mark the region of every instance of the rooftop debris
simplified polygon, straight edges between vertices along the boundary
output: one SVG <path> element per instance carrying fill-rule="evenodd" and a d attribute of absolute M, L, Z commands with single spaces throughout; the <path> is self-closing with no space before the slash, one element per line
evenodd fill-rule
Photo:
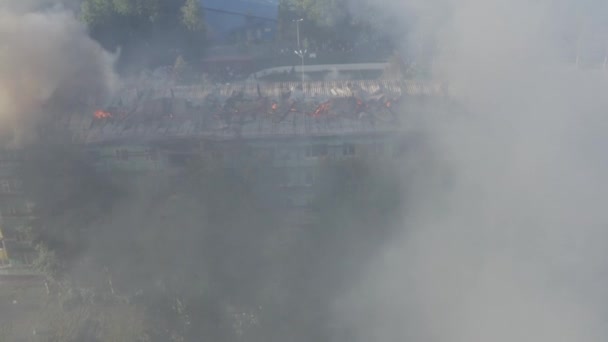
<path fill-rule="evenodd" d="M 363 81 L 335 82 L 288 83 L 272 83 L 268 84 L 244 83 L 230 85 L 151 88 L 145 90 L 125 91 L 116 103 L 104 110 L 97 110 L 90 118 L 72 118 L 71 126 L 75 140 L 87 143 L 98 143 L 119 140 L 150 140 L 172 138 L 205 137 L 220 139 L 304 135 L 360 133 L 394 130 L 399 126 L 400 119 L 395 110 L 396 104 L 414 98 L 445 95 L 445 88 L 440 84 L 400 81 Z"/>

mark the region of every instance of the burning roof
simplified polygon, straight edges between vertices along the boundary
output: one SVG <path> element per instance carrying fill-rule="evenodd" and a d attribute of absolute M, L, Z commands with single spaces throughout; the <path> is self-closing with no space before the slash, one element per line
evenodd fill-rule
<path fill-rule="evenodd" d="M 97 110 L 96 112 L 95 110 L 94 117 L 96 119 L 108 119 L 112 117 L 112 114 L 109 112 L 101 110 Z"/>
<path fill-rule="evenodd" d="M 139 91 L 129 99 L 117 99 L 117 105 L 95 111 L 88 119 L 74 118 L 71 124 L 77 140 L 87 143 L 98 143 L 119 140 L 158 140 L 176 138 L 180 139 L 197 137 L 215 139 L 328 135 L 382 132 L 399 130 L 401 119 L 395 110 L 395 104 L 414 97 L 444 95 L 444 89 L 441 85 L 409 82 L 374 81 L 352 82 L 313 82 L 304 84 L 303 90 L 299 83 L 277 83 L 261 85 L 253 83 L 246 83 L 213 87 L 179 87 Z"/>

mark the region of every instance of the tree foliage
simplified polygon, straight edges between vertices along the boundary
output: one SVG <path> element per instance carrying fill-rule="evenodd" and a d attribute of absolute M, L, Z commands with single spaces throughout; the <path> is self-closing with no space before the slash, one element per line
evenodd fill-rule
<path fill-rule="evenodd" d="M 358 6 L 354 6 L 352 1 L 348 0 L 279 0 L 279 32 L 282 38 L 291 41 L 295 40 L 296 30 L 295 20 L 304 19 L 299 24 L 302 37 L 309 39 L 317 46 L 321 45 L 338 50 L 347 47 L 352 47 L 358 43 L 381 43 L 390 45 L 387 34 L 376 23 L 374 17 L 369 15 Z"/>
<path fill-rule="evenodd" d="M 349 19 L 350 15 L 348 8 L 348 2 L 344 0 L 280 0 L 280 7 L 287 13 L 291 14 L 296 17 L 304 18 L 313 23 L 320 26 L 337 28 L 337 24 L 343 23 Z"/>
<path fill-rule="evenodd" d="M 90 29 L 91 35 L 105 47 L 113 51 L 118 49 L 122 52 L 120 61 L 122 66 L 151 67 L 159 65 L 170 65 L 175 59 L 180 54 L 193 61 L 201 56 L 205 42 L 205 33 L 204 14 L 197 0 L 83 0 L 81 8 L 81 17 Z"/>
<path fill-rule="evenodd" d="M 185 27 L 189 30 L 193 32 L 204 32 L 205 28 L 203 18 L 203 12 L 199 0 L 186 0 L 185 4 L 181 7 L 182 18 L 182 22 Z"/>

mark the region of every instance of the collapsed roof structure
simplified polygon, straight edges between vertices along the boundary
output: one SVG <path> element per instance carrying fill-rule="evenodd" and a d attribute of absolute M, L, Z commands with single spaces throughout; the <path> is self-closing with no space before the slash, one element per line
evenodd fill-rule
<path fill-rule="evenodd" d="M 408 81 L 325 81 L 327 82 L 289 83 L 243 83 L 224 85 L 132 88 L 123 90 L 110 105 L 86 116 L 76 115 L 70 117 L 68 122 L 74 141 L 87 144 L 94 144 L 125 141 L 144 141 L 149 142 L 170 139 L 183 139 L 202 138 L 219 140 L 244 138 L 334 135 L 398 130 L 402 127 L 400 117 L 394 108 L 400 103 L 415 99 L 447 95 L 443 84 Z"/>

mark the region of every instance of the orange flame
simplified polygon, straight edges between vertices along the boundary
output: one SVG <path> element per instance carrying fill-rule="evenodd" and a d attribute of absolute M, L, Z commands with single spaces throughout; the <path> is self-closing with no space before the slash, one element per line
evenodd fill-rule
<path fill-rule="evenodd" d="M 328 113 L 331 106 L 331 102 L 330 101 L 326 101 L 328 102 L 321 103 L 316 109 L 313 113 L 314 118 L 315 117 L 318 117 L 322 115 L 324 115 Z"/>
<path fill-rule="evenodd" d="M 108 112 L 101 110 L 97 110 L 96 112 L 95 110 L 94 117 L 97 119 L 104 119 L 111 118 L 112 116 L 112 114 Z"/>
<path fill-rule="evenodd" d="M 363 109 L 367 107 L 366 106 L 364 102 L 360 99 L 357 99 L 356 102 L 356 110 L 358 111 L 365 110 Z"/>

